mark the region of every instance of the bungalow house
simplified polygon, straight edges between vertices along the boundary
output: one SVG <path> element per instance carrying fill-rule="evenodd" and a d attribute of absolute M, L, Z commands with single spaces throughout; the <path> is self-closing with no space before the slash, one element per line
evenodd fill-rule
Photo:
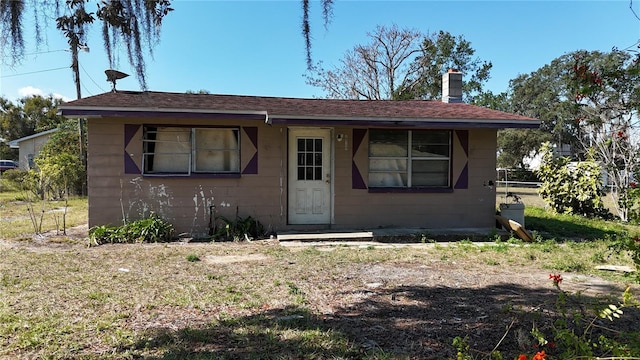
<path fill-rule="evenodd" d="M 9 146 L 14 149 L 18 149 L 19 153 L 19 167 L 24 170 L 29 170 L 35 166 L 34 160 L 41 150 L 45 143 L 46 144 L 53 133 L 59 130 L 58 128 L 54 128 L 14 140 L 9 142 Z"/>
<path fill-rule="evenodd" d="M 310 99 L 181 93 L 115 91 L 69 102 L 58 107 L 65 117 L 85 117 L 88 124 L 88 170 L 89 226 L 122 223 L 123 219 L 134 219 L 153 211 L 172 223 L 178 233 L 207 234 L 215 216 L 251 216 L 273 231 L 317 229 L 373 229 L 383 227 L 406 227 L 432 229 L 472 228 L 489 230 L 495 226 L 496 129 L 511 127 L 532 128 L 539 126 L 539 120 L 461 103 L 461 73 L 444 74 L 443 101 L 377 101 Z"/>

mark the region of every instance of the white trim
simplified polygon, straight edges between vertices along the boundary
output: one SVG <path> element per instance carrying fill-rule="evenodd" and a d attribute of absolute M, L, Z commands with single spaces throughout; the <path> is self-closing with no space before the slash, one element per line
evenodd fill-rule
<path fill-rule="evenodd" d="M 192 113 L 215 114 L 261 115 L 264 115 L 268 120 L 268 115 L 267 111 L 261 110 L 227 110 L 205 109 L 170 108 L 164 108 L 152 107 L 148 108 L 132 107 L 107 107 L 85 106 L 73 106 L 69 107 L 62 105 L 58 107 L 58 111 L 65 110 L 81 111 L 85 110 L 94 112 L 98 111 L 113 111 L 136 112 L 173 112 Z"/>
<path fill-rule="evenodd" d="M 10 141 L 8 143 L 10 147 L 10 148 L 17 149 L 19 148 L 19 143 L 28 140 L 32 139 L 51 134 L 52 133 L 56 132 L 60 129 L 58 128 L 48 130 L 44 131 L 24 137 Z"/>

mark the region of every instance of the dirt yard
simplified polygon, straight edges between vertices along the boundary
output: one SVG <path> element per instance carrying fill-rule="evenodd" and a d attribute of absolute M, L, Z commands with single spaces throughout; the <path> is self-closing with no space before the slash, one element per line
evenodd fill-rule
<path fill-rule="evenodd" d="M 235 334 L 258 317 L 266 330 L 287 321 L 287 326 L 299 330 L 318 329 L 323 332 L 339 334 L 362 355 L 349 354 L 348 358 L 367 358 L 372 351 L 382 352 L 391 358 L 429 359 L 457 357 L 451 341 L 456 337 L 466 337 L 473 356 L 487 355 L 496 347 L 508 359 L 522 352 L 533 354 L 538 349 L 530 333 L 533 325 L 546 332 L 557 315 L 555 306 L 559 292 L 549 281 L 549 270 L 540 265 L 545 261 L 526 261 L 540 255 L 531 252 L 516 256 L 475 249 L 471 244 L 467 249 L 445 244 L 349 244 L 310 247 L 308 243 L 279 244 L 276 240 L 245 243 L 116 245 L 87 248 L 52 233 L 30 242 L 0 242 L 2 257 L 24 252 L 34 254 L 64 256 L 71 254 L 88 268 L 94 267 L 98 278 L 100 273 L 139 271 L 149 274 L 169 271 L 168 278 L 153 278 L 159 289 L 128 289 L 132 292 L 155 292 L 154 298 L 134 298 L 129 305 L 113 305 L 127 314 L 119 325 L 146 341 L 144 347 L 140 343 L 109 346 L 96 341 L 79 353 L 84 356 L 124 353 L 149 358 L 167 358 L 171 354 L 213 354 L 215 358 L 253 358 L 262 341 L 251 337 L 238 341 Z M 241 281 L 262 282 L 268 285 L 286 280 L 291 295 L 293 288 L 303 300 L 294 303 L 278 290 L 250 302 L 265 302 L 259 307 L 246 305 L 170 306 L 159 300 L 168 279 L 187 286 L 199 286 L 192 276 L 208 272 L 242 289 Z M 562 291 L 567 293 L 570 307 L 586 313 L 593 304 L 618 303 L 625 285 L 608 281 L 596 276 L 563 273 Z M 257 358 L 335 358 L 343 355 L 328 350 L 321 344 L 312 344 L 308 349 L 295 345 L 310 356 L 292 355 L 291 350 L 278 348 Z M 634 329 L 640 321 L 640 312 L 632 308 L 616 324 L 618 329 Z M 187 271 L 182 265 L 186 253 L 200 253 L 199 267 Z M 196 339 L 181 338 L 179 351 L 172 348 L 176 338 L 182 337 L 185 329 L 197 329 L 204 334 Z M 86 228 L 78 227 L 68 231 L 68 236 L 79 239 L 86 235 Z M 144 263 L 154 257 L 163 258 L 162 270 L 154 263 Z M 221 314 L 240 320 L 220 325 Z M 43 356 L 47 353 L 36 349 L 30 355 Z M 12 351 L 5 356 L 26 355 L 19 351 Z M 597 320 L 597 324 L 609 327 L 608 320 Z M 195 298 L 193 304 L 206 303 Z M 101 291 L 108 292 L 109 282 Z"/>

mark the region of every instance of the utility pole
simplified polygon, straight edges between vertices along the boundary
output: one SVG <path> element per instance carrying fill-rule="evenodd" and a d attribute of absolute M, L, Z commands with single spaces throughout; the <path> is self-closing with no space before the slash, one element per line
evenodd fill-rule
<path fill-rule="evenodd" d="M 74 80 L 76 88 L 76 93 L 77 99 L 81 99 L 81 87 L 79 70 L 78 49 L 81 46 L 83 50 L 88 51 L 89 48 L 85 45 L 81 45 L 78 41 L 71 41 L 72 64 L 71 66 L 74 76 Z M 84 130 L 84 118 L 78 118 L 79 142 L 79 147 L 81 163 L 86 177 L 87 175 L 87 156 L 85 148 L 86 136 Z M 82 187 L 82 194 L 83 196 L 87 195 L 86 181 L 84 181 Z"/>

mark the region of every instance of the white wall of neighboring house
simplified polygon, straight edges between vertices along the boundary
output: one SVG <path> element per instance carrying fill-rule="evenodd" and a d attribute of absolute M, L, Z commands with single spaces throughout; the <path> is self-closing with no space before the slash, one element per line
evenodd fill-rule
<path fill-rule="evenodd" d="M 536 170 L 540 167 L 542 160 L 542 154 L 536 154 L 533 152 L 528 156 L 524 158 L 524 163 L 528 165 L 528 170 Z M 553 145 L 554 156 L 557 157 L 567 156 L 571 156 L 571 146 L 568 144 L 563 144 L 559 148 L 557 144 Z"/>
<path fill-rule="evenodd" d="M 56 129 L 49 130 L 11 141 L 10 144 L 11 148 L 19 148 L 19 165 L 20 169 L 27 170 L 31 169 L 34 165 L 33 161 L 38 154 L 54 132 L 58 131 L 57 127 Z"/>

